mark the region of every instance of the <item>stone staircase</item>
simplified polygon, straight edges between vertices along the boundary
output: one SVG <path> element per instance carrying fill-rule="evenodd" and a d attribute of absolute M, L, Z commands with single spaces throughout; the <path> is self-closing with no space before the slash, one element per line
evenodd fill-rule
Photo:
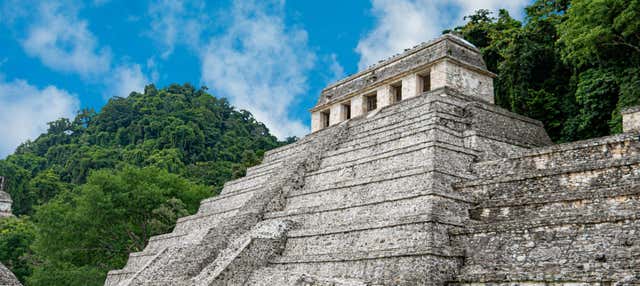
<path fill-rule="evenodd" d="M 452 278 L 463 258 L 463 253 L 449 243 L 449 230 L 463 228 L 471 200 L 452 191 L 450 184 L 475 178 L 470 166 L 479 156 L 479 152 L 470 146 L 468 130 L 476 130 L 473 135 L 484 134 L 481 129 L 474 129 L 472 110 L 476 105 L 452 95 L 445 90 L 438 90 L 382 109 L 376 113 L 349 121 L 347 138 L 333 150 L 326 152 L 320 161 L 318 170 L 305 174 L 304 186 L 287 194 L 284 210 L 267 213 L 265 219 L 294 221 L 299 227 L 288 232 L 286 245 L 281 255 L 273 257 L 267 267 L 254 272 L 247 285 L 326 285 L 319 282 L 315 284 L 300 284 L 301 274 L 328 279 L 346 279 L 369 285 L 441 285 Z M 537 125 L 525 121 L 526 128 L 535 129 Z"/>
<path fill-rule="evenodd" d="M 123 269 L 109 272 L 105 285 L 195 285 L 193 279 L 204 271 L 229 275 L 232 263 L 224 263 L 220 260 L 229 260 L 229 256 L 240 259 L 247 251 L 252 252 L 261 241 L 273 246 L 269 239 L 260 239 L 260 234 L 250 235 L 255 232 L 261 232 L 259 226 L 265 211 L 281 209 L 283 193 L 304 183 L 299 174 L 312 170 L 316 157 L 323 153 L 341 138 L 340 132 L 341 128 L 337 127 L 306 137 L 298 142 L 266 153 L 263 164 L 248 169 L 245 177 L 227 182 L 219 196 L 203 200 L 196 214 L 178 219 L 175 229 L 170 233 L 152 237 L 143 251 L 131 254 L 127 263 Z M 245 241 L 250 241 L 251 247 L 241 246 Z M 261 253 L 266 257 L 273 253 Z M 283 224 L 288 225 L 286 221 L 279 221 Z"/>
<path fill-rule="evenodd" d="M 465 228 L 451 230 L 453 243 L 465 253 L 464 265 L 452 284 L 477 284 L 550 283 L 565 284 L 578 283 L 591 284 L 638 280 L 640 273 L 640 241 L 638 237 L 640 229 L 640 143 L 635 133 L 614 136 L 535 149 L 514 157 L 474 164 L 473 169 L 480 179 L 455 184 L 455 190 L 465 197 L 473 198 L 474 204 L 469 210 L 470 220 Z"/>

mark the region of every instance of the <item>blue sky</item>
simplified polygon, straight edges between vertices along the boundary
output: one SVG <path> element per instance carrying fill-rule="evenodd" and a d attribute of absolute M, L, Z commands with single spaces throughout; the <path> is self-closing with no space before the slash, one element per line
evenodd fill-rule
<path fill-rule="evenodd" d="M 280 138 L 308 133 L 309 125 L 308 109 L 312 107 L 321 89 L 329 83 L 411 46 L 438 36 L 442 30 L 462 23 L 462 17 L 481 7 L 493 10 L 506 7 L 516 18 L 521 18 L 523 9 L 532 0 L 325 0 L 321 1 L 291 0 L 202 1 L 157 0 L 137 1 L 103 0 L 84 1 L 62 0 L 35 1 L 23 0 L 1 0 L 0 5 L 0 154 L 0 159 L 12 152 L 19 143 L 36 137 L 46 130 L 46 123 L 61 117 L 72 117 L 81 108 L 91 107 L 99 110 L 111 96 L 127 96 L 131 90 L 140 91 L 150 82 L 161 88 L 171 83 L 191 83 L 198 87 L 206 84 L 212 94 L 227 98 L 237 107 L 251 111 L 257 119 L 263 122 Z"/>

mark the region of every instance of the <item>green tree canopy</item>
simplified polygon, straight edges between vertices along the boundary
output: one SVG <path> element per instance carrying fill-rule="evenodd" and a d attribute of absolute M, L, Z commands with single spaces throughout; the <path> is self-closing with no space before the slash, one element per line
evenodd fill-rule
<path fill-rule="evenodd" d="M 39 232 L 33 248 L 43 267 L 37 267 L 29 280 L 30 284 L 39 285 L 55 285 L 63 281 L 75 281 L 80 273 L 84 280 L 74 284 L 70 282 L 64 285 L 102 285 L 107 271 L 111 269 L 121 268 L 125 264 L 128 253 L 142 251 L 150 236 L 171 231 L 177 218 L 196 211 L 200 201 L 210 195 L 208 188 L 156 167 L 126 167 L 121 170 L 100 170 L 91 172 L 86 183 L 73 190 L 63 192 L 47 203 L 38 207 L 34 220 Z"/>
<path fill-rule="evenodd" d="M 621 132 L 620 108 L 640 103 L 640 0 L 538 0 L 526 8 L 526 17 L 523 23 L 512 18 L 502 9 L 495 19 L 488 10 L 479 10 L 473 15 L 465 17 L 468 23 L 453 30 L 480 48 L 489 69 L 498 75 L 494 83 L 496 103 L 512 111 L 540 120 L 553 140 L 560 142 L 596 137 Z"/>

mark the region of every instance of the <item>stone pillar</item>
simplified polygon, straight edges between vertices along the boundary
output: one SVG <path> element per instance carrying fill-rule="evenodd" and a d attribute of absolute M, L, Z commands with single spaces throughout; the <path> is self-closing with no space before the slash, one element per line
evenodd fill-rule
<path fill-rule="evenodd" d="M 622 109 L 621 112 L 623 119 L 623 132 L 627 133 L 628 132 L 640 132 L 640 104 L 639 106 L 635 106 Z"/>
<path fill-rule="evenodd" d="M 481 100 L 493 104 L 494 102 L 493 79 L 490 75 L 462 66 L 447 60 L 443 60 L 432 66 L 430 74 L 431 78 L 431 89 L 435 89 L 443 87 L 449 87 L 455 90 L 465 96 Z"/>
<path fill-rule="evenodd" d="M 386 85 L 379 87 L 377 90 L 377 108 L 381 108 L 389 105 L 393 103 L 394 99 L 393 98 L 394 96 L 391 85 Z"/>
<path fill-rule="evenodd" d="M 342 116 L 343 118 L 344 110 L 343 112 L 344 107 L 342 104 L 338 103 L 334 104 L 330 107 L 330 112 L 329 125 L 334 125 L 339 123 L 343 121 Z"/>
<path fill-rule="evenodd" d="M 311 131 L 314 132 L 319 131 L 321 128 L 322 130 L 321 115 L 321 111 L 313 111 L 311 115 Z"/>
<path fill-rule="evenodd" d="M 410 74 L 402 79 L 402 95 L 403 99 L 406 99 L 414 97 L 418 95 L 419 94 L 420 86 L 420 80 L 418 75 L 416 74 Z"/>
<path fill-rule="evenodd" d="M 364 114 L 365 103 L 364 102 L 364 96 L 362 95 L 357 95 L 351 98 L 351 117 L 353 118 L 361 115 Z"/>
<path fill-rule="evenodd" d="M 444 87 L 447 85 L 447 61 L 440 61 L 431 67 L 430 74 L 430 81 L 431 89 L 436 89 Z"/>

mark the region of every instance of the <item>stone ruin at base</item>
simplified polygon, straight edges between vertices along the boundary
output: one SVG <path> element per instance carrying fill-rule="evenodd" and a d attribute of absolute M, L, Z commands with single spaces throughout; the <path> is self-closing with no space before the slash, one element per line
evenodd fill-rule
<path fill-rule="evenodd" d="M 124 269 L 110 271 L 105 285 L 479 285 L 624 285 L 637 283 L 640 273 L 640 175 L 639 109 L 624 110 L 624 134 L 553 146 L 541 123 L 493 105 L 493 74 L 488 72 L 478 49 L 460 38 L 448 35 L 418 46 L 327 87 L 311 112 L 313 133 L 292 144 L 268 152 L 261 165 L 248 169 L 246 177 L 226 183 L 221 194 L 203 201 L 197 214 L 179 219 L 173 232 L 153 237 L 142 252 L 131 253 Z"/>
<path fill-rule="evenodd" d="M 14 274 L 1 263 L 0 264 L 0 285 L 3 286 L 21 286 L 21 284 L 17 279 Z"/>
<path fill-rule="evenodd" d="M 4 177 L 0 176 L 0 219 L 11 217 L 13 216 L 11 211 L 12 201 L 10 195 L 4 191 L 5 181 Z M 0 264 L 0 286 L 20 286 L 21 284 L 17 279 L 14 274 L 1 263 Z"/>
<path fill-rule="evenodd" d="M 4 192 L 5 181 L 4 177 L 0 176 L 0 219 L 6 217 L 11 217 L 12 215 L 12 209 L 11 211 L 12 201 L 11 197 L 8 193 Z"/>

